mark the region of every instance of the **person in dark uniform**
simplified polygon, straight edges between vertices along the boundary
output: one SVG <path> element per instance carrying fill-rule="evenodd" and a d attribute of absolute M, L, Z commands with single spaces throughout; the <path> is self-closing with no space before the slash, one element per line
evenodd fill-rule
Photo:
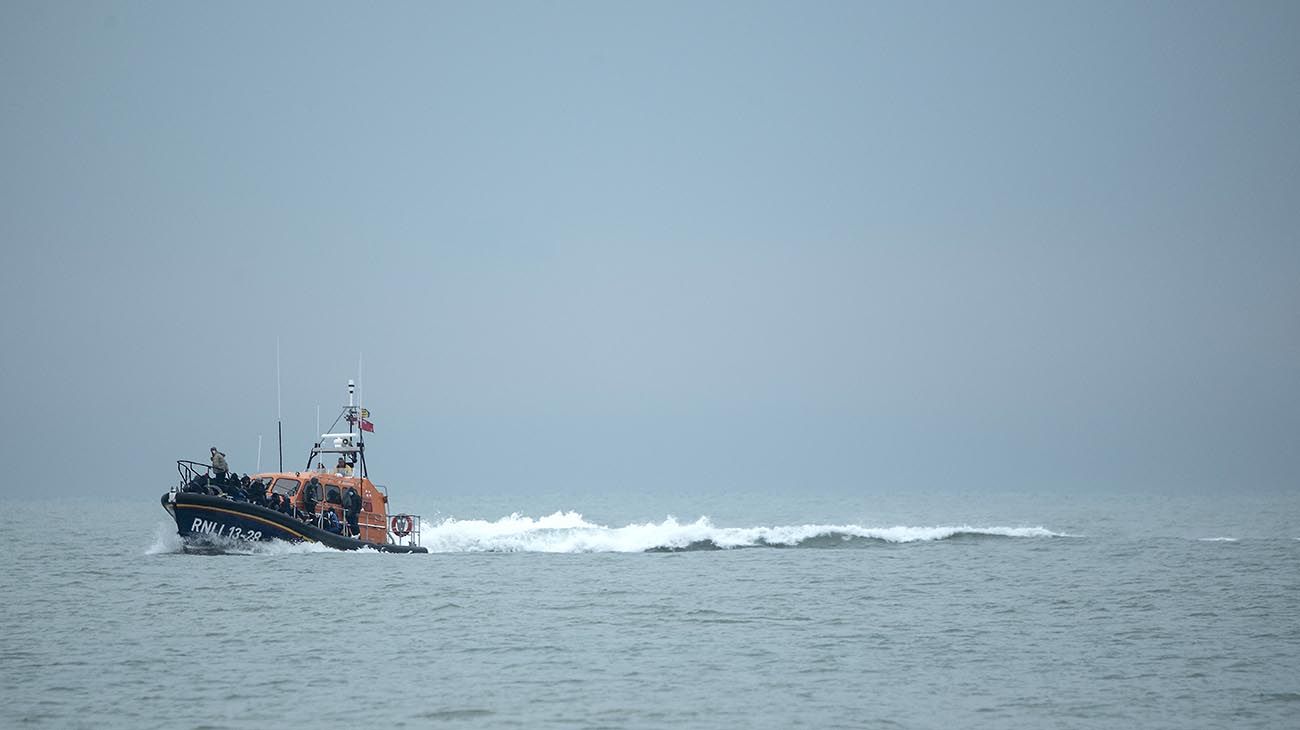
<path fill-rule="evenodd" d="M 247 482 L 247 477 L 239 478 L 236 474 L 231 474 L 228 483 L 225 488 L 225 491 L 228 496 L 236 501 L 248 501 L 247 495 L 244 490 L 244 486 Z"/>
<path fill-rule="evenodd" d="M 359 515 L 362 506 L 361 499 L 356 490 L 351 487 L 347 487 L 344 493 L 345 520 L 348 526 L 349 531 L 349 535 L 355 537 L 359 535 Z"/>
<path fill-rule="evenodd" d="M 251 502 L 259 506 L 267 506 L 266 495 L 266 484 L 260 479 L 253 480 L 246 486 L 245 490 Z"/>
<path fill-rule="evenodd" d="M 314 518 L 318 501 L 319 501 L 321 484 L 316 477 L 312 477 L 305 486 L 303 497 L 303 506 L 307 516 L 308 521 Z"/>
<path fill-rule="evenodd" d="M 183 491 L 191 493 L 195 493 L 206 494 L 209 481 L 209 476 L 205 473 L 203 474 L 197 474 L 186 486 Z"/>

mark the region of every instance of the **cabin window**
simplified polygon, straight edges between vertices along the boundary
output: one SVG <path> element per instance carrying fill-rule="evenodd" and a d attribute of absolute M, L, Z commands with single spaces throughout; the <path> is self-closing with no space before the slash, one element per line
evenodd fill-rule
<path fill-rule="evenodd" d="M 284 478 L 279 478 L 274 483 L 271 489 L 272 493 L 287 496 L 292 496 L 297 492 L 299 485 L 299 480 Z"/>

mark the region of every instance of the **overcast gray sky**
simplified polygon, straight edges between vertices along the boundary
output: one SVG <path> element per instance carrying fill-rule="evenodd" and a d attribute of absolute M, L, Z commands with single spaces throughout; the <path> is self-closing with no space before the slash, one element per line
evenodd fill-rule
<path fill-rule="evenodd" d="M 274 464 L 276 337 L 281 338 L 287 463 L 303 463 L 319 403 L 332 416 L 362 353 L 365 396 L 377 427 L 370 458 L 380 480 L 421 495 L 576 490 L 851 490 L 1293 490 L 1300 467 L 1300 4 L 1292 2 L 850 3 L 677 2 L 383 3 L 8 2 L 0 7 L 0 222 L 5 496 L 39 485 L 51 494 L 104 492 L 153 499 L 172 482 L 175 461 L 220 445 L 240 473 L 254 468 L 258 434 L 265 436 L 263 466 Z"/>

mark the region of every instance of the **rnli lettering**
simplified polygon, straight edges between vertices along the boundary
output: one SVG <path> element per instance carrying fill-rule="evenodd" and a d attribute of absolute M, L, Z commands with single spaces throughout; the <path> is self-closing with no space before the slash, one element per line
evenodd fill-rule
<path fill-rule="evenodd" d="M 220 537 L 252 541 L 262 539 L 262 532 L 255 530 L 245 530 L 241 528 L 222 524 L 212 521 L 197 518 L 192 522 L 191 533 L 210 534 Z"/>

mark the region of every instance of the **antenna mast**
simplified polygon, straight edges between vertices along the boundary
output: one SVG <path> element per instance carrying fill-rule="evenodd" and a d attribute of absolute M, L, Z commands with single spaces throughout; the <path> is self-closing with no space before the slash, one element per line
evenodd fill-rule
<path fill-rule="evenodd" d="M 276 357 L 277 385 L 277 436 L 279 455 L 279 471 L 284 472 L 283 463 L 282 424 L 281 393 L 280 338 L 277 336 Z"/>
<path fill-rule="evenodd" d="M 360 476 L 365 479 L 367 472 L 364 447 L 364 437 L 365 429 L 362 425 L 364 418 L 365 410 L 362 406 L 363 383 L 362 378 L 362 355 L 359 351 L 358 356 L 358 367 L 357 378 L 359 383 L 357 403 L 357 410 L 358 442 L 359 450 L 358 455 Z"/>

